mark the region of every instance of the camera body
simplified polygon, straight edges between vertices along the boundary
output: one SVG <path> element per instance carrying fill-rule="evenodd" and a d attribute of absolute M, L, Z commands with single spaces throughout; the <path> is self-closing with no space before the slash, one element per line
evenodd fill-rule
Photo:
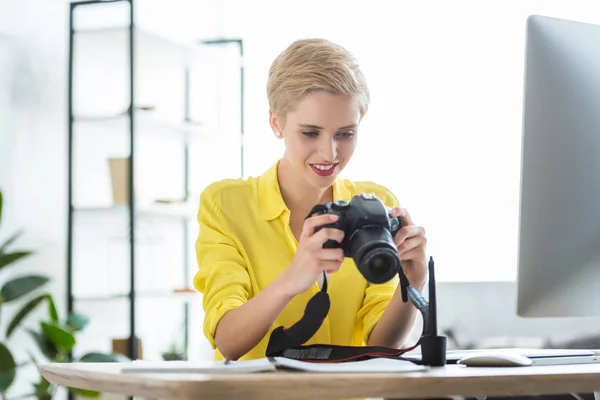
<path fill-rule="evenodd" d="M 334 228 L 342 230 L 345 234 L 344 238 L 341 243 L 333 240 L 328 240 L 324 243 L 323 248 L 342 248 L 345 257 L 351 257 L 361 273 L 369 282 L 377 284 L 387 282 L 400 272 L 401 266 L 398 253 L 393 238 L 403 225 L 401 217 L 389 217 L 390 210 L 378 197 L 370 193 L 363 193 L 353 197 L 350 201 L 342 200 L 321 204 L 314 206 L 307 218 L 322 214 L 336 214 L 339 218 L 335 222 L 317 227 L 315 232 L 323 228 Z"/>

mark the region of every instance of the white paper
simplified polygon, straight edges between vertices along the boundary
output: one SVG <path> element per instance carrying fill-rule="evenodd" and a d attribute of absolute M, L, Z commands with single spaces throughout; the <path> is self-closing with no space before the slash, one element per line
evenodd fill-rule
<path fill-rule="evenodd" d="M 366 360 L 346 362 L 327 363 L 317 363 L 297 360 L 279 357 L 274 358 L 277 366 L 295 369 L 310 372 L 359 372 L 363 373 L 374 372 L 402 372 L 421 371 L 427 369 L 427 367 L 404 360 L 385 358 L 374 358 Z"/>
<path fill-rule="evenodd" d="M 156 361 L 136 360 L 121 368 L 121 372 L 126 373 L 223 373 L 251 373 L 258 372 L 275 371 L 276 367 L 266 358 L 260 358 L 262 359 L 243 361 L 231 361 L 227 363 L 223 361 L 183 361 L 179 360 L 167 361 Z"/>
<path fill-rule="evenodd" d="M 274 357 L 272 362 L 267 358 L 244 361 L 233 361 L 226 363 L 222 361 L 208 361 L 204 362 L 198 361 L 156 361 L 136 360 L 123 366 L 120 372 L 127 373 L 250 373 L 274 371 L 278 369 L 290 369 L 308 372 L 358 372 L 362 373 L 375 372 L 402 372 L 421 371 L 428 368 L 405 360 L 382 358 L 375 358 L 361 361 L 341 362 L 328 362 L 322 363 L 296 360 L 282 357 Z"/>

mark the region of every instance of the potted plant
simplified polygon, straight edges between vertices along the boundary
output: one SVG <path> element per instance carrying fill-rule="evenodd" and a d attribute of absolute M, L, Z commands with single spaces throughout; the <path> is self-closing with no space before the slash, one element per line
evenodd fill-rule
<path fill-rule="evenodd" d="M 32 250 L 11 250 L 21 233 L 17 232 L 0 244 L 0 318 L 4 318 L 7 306 L 11 306 L 13 302 L 26 300 L 17 312 L 13 314 L 4 332 L 0 332 L 0 400 L 22 399 L 30 397 L 41 399 L 50 399 L 56 388 L 40 375 L 30 393 L 9 397 L 9 390 L 15 381 L 19 371 L 24 366 L 39 363 L 33 354 L 17 354 L 9 348 L 11 340 L 18 331 L 25 331 L 33 338 L 46 362 L 70 362 L 70 355 L 76 344 L 75 334 L 85 328 L 89 321 L 87 316 L 77 313 L 69 314 L 65 320 L 60 320 L 52 294 L 40 290 L 49 282 L 49 277 L 38 274 L 21 274 L 7 281 L 2 278 L 8 268 L 17 268 L 20 261 L 33 254 Z M 48 316 L 46 320 L 39 321 L 38 330 L 23 326 L 28 316 L 44 302 L 48 310 Z M 72 360 L 82 362 L 106 362 L 121 361 L 123 356 L 93 352 Z M 99 396 L 98 392 L 69 388 L 72 393 L 80 396 L 91 397 Z M 0 189 L 0 227 L 2 222 L 3 202 L 3 195 Z"/>
<path fill-rule="evenodd" d="M 169 347 L 167 351 L 166 351 L 161 354 L 163 361 L 171 361 L 180 360 L 184 361 L 187 360 L 187 356 L 185 348 L 174 341 Z"/>

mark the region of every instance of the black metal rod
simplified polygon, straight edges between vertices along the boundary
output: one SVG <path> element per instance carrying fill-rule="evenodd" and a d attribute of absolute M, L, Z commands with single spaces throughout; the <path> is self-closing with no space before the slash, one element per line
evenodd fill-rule
<path fill-rule="evenodd" d="M 72 313 L 74 309 L 73 290 L 73 225 L 74 221 L 73 188 L 73 124 L 74 120 L 73 111 L 73 63 L 74 25 L 74 6 L 72 3 L 70 7 L 69 24 L 69 39 L 68 62 L 68 157 L 68 199 L 67 222 L 67 288 L 67 314 Z M 72 355 L 69 351 L 68 359 L 72 360 Z"/>
<path fill-rule="evenodd" d="M 124 1 L 131 1 L 129 0 L 85 0 L 87 1 L 83 1 L 75 2 L 71 3 L 71 6 L 74 7 L 81 5 L 86 5 L 104 3 L 110 3 Z"/>
<path fill-rule="evenodd" d="M 72 312 L 74 308 L 73 283 L 73 216 L 74 212 L 73 197 L 73 126 L 74 122 L 73 107 L 73 45 L 75 32 L 74 25 L 74 11 L 76 7 L 95 4 L 105 4 L 125 1 L 130 4 L 129 50 L 130 56 L 130 81 L 131 105 L 128 112 L 130 119 L 130 132 L 131 154 L 129 160 L 129 211 L 130 223 L 129 238 L 131 247 L 130 256 L 130 321 L 129 355 L 133 359 L 138 358 L 138 349 L 135 328 L 135 221 L 134 172 L 134 112 L 135 108 L 134 97 L 134 13 L 133 0 L 86 0 L 70 3 L 69 42 L 68 79 L 68 204 L 67 253 L 67 312 Z M 69 399 L 73 400 L 73 395 L 69 393 Z M 69 360 L 72 354 L 69 353 Z"/>
<path fill-rule="evenodd" d="M 184 336 L 183 340 L 184 354 L 186 359 L 189 358 L 189 330 L 190 316 L 190 312 L 189 310 L 190 306 L 187 300 L 184 304 Z"/>
<path fill-rule="evenodd" d="M 429 278 L 429 319 L 430 328 L 429 334 L 435 336 L 438 334 L 437 316 L 437 307 L 436 280 L 435 275 L 434 262 L 433 257 L 430 257 L 428 266 Z"/>
<path fill-rule="evenodd" d="M 136 272 L 135 255 L 136 251 L 135 232 L 135 215 L 136 211 L 135 202 L 135 103 L 135 81 L 134 77 L 135 67 L 135 32 L 134 9 L 133 0 L 130 0 L 129 48 L 130 63 L 129 67 L 130 81 L 130 95 L 129 118 L 130 138 L 129 177 L 129 208 L 130 230 L 129 241 L 130 239 L 130 291 L 129 295 L 130 299 L 129 307 L 130 315 L 130 335 L 128 343 L 130 356 L 132 360 L 138 359 L 138 349 L 136 333 Z"/>

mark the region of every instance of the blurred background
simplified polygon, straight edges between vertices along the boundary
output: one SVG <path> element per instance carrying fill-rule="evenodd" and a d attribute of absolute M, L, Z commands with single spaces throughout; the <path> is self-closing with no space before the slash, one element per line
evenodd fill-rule
<path fill-rule="evenodd" d="M 269 129 L 266 84 L 269 65 L 281 50 L 298 38 L 324 37 L 344 46 L 358 57 L 371 89 L 372 104 L 362 124 L 358 152 L 343 174 L 350 179 L 371 180 L 388 186 L 427 232 L 429 252 L 437 266 L 439 323 L 455 348 L 520 346 L 530 347 L 575 346 L 600 336 L 598 319 L 521 319 L 516 316 L 516 274 L 522 92 L 526 17 L 533 13 L 600 24 L 600 3 L 591 0 L 541 1 L 456 0 L 452 1 L 343 1 L 139 0 L 125 1 L 74 4 L 64 0 L 0 0 L 0 189 L 3 195 L 0 245 L 18 231 L 23 233 L 4 251 L 34 251 L 0 270 L 0 286 L 25 274 L 42 275 L 48 280 L 30 281 L 27 293 L 2 305 L 1 331 L 15 358 L 27 359 L 29 353 L 38 354 L 39 336 L 26 332 L 29 326 L 58 341 L 56 333 L 39 322 L 54 321 L 46 306 L 38 303 L 9 337 L 4 336 L 13 317 L 39 293 L 51 293 L 60 321 L 75 313 L 68 325 L 75 330 L 76 344 L 69 345 L 75 357 L 94 352 L 130 354 L 126 339 L 133 333 L 140 339 L 137 358 L 208 360 L 214 355 L 203 334 L 201 296 L 191 288 L 196 266 L 193 245 L 199 230 L 196 220 L 199 193 L 213 180 L 261 175 L 284 151 Z M 34 368 L 18 378 L 10 390 L 20 394 L 36 377 Z M 136 210 L 130 220 L 128 181 L 132 154 Z M 129 48 L 131 16 L 134 21 L 133 49 Z M 421 328 L 418 320 L 410 340 L 417 340 Z M 136 240 L 133 260 L 130 245 L 131 231 Z"/>

